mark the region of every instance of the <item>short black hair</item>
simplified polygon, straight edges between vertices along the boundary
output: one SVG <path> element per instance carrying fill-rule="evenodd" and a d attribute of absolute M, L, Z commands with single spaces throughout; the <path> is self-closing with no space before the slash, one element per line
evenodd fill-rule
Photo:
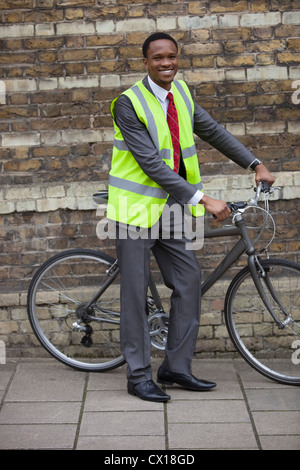
<path fill-rule="evenodd" d="M 166 39 L 171 41 L 175 44 L 177 51 L 178 49 L 178 45 L 174 38 L 172 38 L 169 34 L 161 32 L 157 32 L 150 35 L 145 41 L 142 48 L 143 54 L 143 55 L 146 59 L 147 55 L 147 52 L 149 48 L 151 42 L 162 39 Z"/>

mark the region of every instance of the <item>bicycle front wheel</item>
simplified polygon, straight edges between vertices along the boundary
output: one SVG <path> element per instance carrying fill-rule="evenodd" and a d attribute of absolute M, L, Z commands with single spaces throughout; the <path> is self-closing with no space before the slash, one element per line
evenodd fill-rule
<path fill-rule="evenodd" d="M 279 322 L 276 322 L 266 307 L 256 289 L 248 266 L 239 272 L 232 281 L 228 289 L 225 301 L 225 319 L 229 334 L 235 346 L 244 359 L 255 369 L 266 377 L 281 383 L 292 385 L 300 385 L 300 264 L 289 260 L 279 259 L 260 261 L 266 273 L 265 279 L 258 273 L 268 300 L 272 307 Z"/>
<path fill-rule="evenodd" d="M 28 293 L 28 315 L 32 329 L 42 346 L 54 357 L 65 364 L 79 370 L 88 371 L 105 371 L 113 369 L 121 365 L 125 362 L 120 349 L 120 291 L 118 270 L 114 259 L 102 253 L 91 250 L 77 249 L 66 251 L 51 258 L 38 269 L 31 282 Z M 103 293 L 98 295 L 101 288 Z"/>

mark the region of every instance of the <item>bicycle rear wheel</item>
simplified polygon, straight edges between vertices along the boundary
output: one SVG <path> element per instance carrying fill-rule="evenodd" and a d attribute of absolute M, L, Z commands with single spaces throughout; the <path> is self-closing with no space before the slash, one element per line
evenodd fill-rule
<path fill-rule="evenodd" d="M 267 377 L 278 382 L 291 385 L 300 385 L 300 264 L 289 260 L 279 259 L 261 261 L 268 279 L 276 292 L 277 300 L 272 295 L 261 275 L 261 281 L 268 299 L 282 325 L 278 326 L 264 304 L 255 286 L 248 266 L 239 272 L 232 281 L 228 289 L 225 301 L 225 318 L 229 334 L 236 348 L 246 361 L 256 370 Z"/>
<path fill-rule="evenodd" d="M 29 320 L 34 333 L 41 344 L 52 356 L 67 365 L 79 370 L 90 371 L 107 371 L 120 366 L 125 362 L 120 349 L 120 295 L 119 276 L 115 270 L 115 260 L 105 254 L 91 250 L 76 249 L 66 251 L 51 258 L 40 267 L 35 274 L 29 287 L 27 304 Z M 107 287 L 100 296 L 87 309 L 87 305 L 106 282 Z"/>

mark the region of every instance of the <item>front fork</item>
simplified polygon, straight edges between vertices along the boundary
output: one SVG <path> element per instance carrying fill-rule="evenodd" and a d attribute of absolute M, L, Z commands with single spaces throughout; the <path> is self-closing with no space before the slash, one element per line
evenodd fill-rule
<path fill-rule="evenodd" d="M 247 248 L 246 252 L 248 256 L 248 265 L 254 284 L 265 306 L 276 323 L 279 329 L 284 329 L 285 327 L 292 319 L 282 304 L 272 283 L 270 277 L 260 261 L 259 257 L 257 256 L 253 245 L 250 238 L 243 218 L 238 214 L 236 218 L 236 223 L 241 232 Z M 286 318 L 282 322 L 278 317 L 275 312 L 266 295 L 265 290 L 262 285 L 261 279 L 263 279 L 265 285 L 270 294 Z"/>
<path fill-rule="evenodd" d="M 256 288 L 265 306 L 276 323 L 279 329 L 284 329 L 287 324 L 292 320 L 289 314 L 284 307 L 281 302 L 273 285 L 267 270 L 263 266 L 259 258 L 254 254 L 250 254 L 248 261 L 248 265 Z M 261 279 L 263 280 L 266 287 L 268 291 L 286 318 L 284 321 L 280 320 L 276 314 L 266 295 L 265 290 L 262 285 Z"/>

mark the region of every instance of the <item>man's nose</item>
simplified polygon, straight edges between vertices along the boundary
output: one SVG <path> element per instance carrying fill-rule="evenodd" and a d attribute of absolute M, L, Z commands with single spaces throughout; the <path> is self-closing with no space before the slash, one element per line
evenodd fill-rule
<path fill-rule="evenodd" d="M 170 66 L 172 62 L 171 61 L 168 57 L 167 58 L 163 58 L 162 63 L 163 66 Z"/>

